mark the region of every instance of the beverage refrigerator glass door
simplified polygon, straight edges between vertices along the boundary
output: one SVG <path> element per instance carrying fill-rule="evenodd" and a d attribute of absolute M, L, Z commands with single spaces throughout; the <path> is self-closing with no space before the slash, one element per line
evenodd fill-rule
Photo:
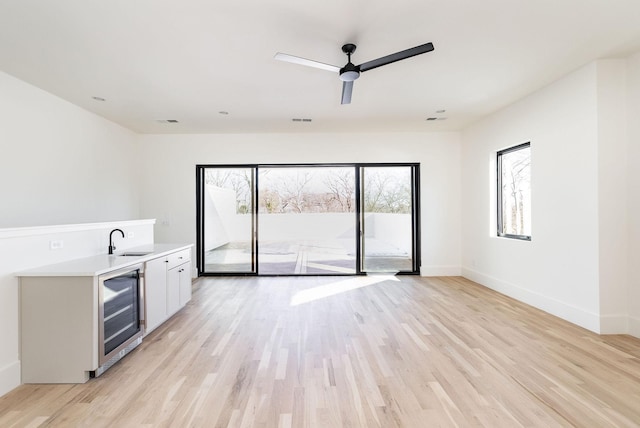
<path fill-rule="evenodd" d="M 100 373 L 121 358 L 129 351 L 139 344 L 144 333 L 144 306 L 143 265 L 139 264 L 103 275 L 99 277 L 99 364 L 101 368 Z"/>

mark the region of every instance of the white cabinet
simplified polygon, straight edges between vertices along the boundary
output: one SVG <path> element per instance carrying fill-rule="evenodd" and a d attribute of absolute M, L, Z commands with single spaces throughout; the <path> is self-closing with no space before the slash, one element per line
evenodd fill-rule
<path fill-rule="evenodd" d="M 21 277 L 20 297 L 21 347 L 21 367 L 22 383 L 85 383 L 89 378 L 89 372 L 96 369 L 99 365 L 98 340 L 98 277 L 75 276 L 77 277 Z"/>
<path fill-rule="evenodd" d="M 191 271 L 191 265 L 190 261 L 185 263 L 179 267 L 179 284 L 180 293 L 179 291 L 180 306 L 182 307 L 186 305 L 191 299 L 192 290 Z"/>
<path fill-rule="evenodd" d="M 185 249 L 165 256 L 147 261 L 145 269 L 146 281 L 145 280 L 147 320 L 146 332 L 149 333 L 186 305 L 191 298 L 191 249 Z"/>
<path fill-rule="evenodd" d="M 167 297 L 166 302 L 166 311 L 168 316 L 172 315 L 180 309 L 180 301 L 179 294 L 180 288 L 178 267 L 167 270 L 167 289 L 166 293 Z"/>
<path fill-rule="evenodd" d="M 191 245 L 171 244 L 154 244 L 127 250 L 140 256 L 127 256 L 102 254 L 39 267 L 16 273 L 20 280 L 19 317 L 21 332 L 21 374 L 23 383 L 82 383 L 88 380 L 91 372 L 100 368 L 101 344 L 105 342 L 101 336 L 100 278 L 121 269 L 128 268 L 144 263 L 145 329 L 147 333 L 158 327 L 191 299 Z"/>
<path fill-rule="evenodd" d="M 145 287 L 146 329 L 147 333 L 163 323 L 167 318 L 167 267 L 166 269 L 167 260 L 166 256 L 146 261 L 145 268 Z"/>

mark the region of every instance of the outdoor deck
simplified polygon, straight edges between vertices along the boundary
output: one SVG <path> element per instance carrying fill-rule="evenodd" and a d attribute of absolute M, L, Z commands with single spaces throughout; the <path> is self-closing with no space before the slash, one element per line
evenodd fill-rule
<path fill-rule="evenodd" d="M 258 249 L 259 257 L 259 263 L 258 270 L 260 274 L 272 275 L 337 274 L 356 274 L 355 248 L 348 248 L 353 246 L 353 240 L 333 239 L 335 240 L 294 240 L 261 242 Z M 251 272 L 251 244 L 247 242 L 236 242 L 227 244 L 205 253 L 205 272 L 229 273 Z M 381 241 L 375 240 L 367 240 L 367 245 L 365 249 L 365 270 L 371 272 L 387 272 L 412 271 L 411 255 Z"/>

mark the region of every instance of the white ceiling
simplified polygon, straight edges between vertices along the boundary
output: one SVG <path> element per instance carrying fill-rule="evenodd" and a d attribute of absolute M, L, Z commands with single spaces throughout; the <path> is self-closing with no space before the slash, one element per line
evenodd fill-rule
<path fill-rule="evenodd" d="M 319 1 L 279 0 L 0 0 L 0 69 L 8 73 L 140 133 L 174 133 L 374 131 L 413 131 L 458 130 L 597 58 L 623 56 L 640 49 L 640 0 L 325 0 Z M 341 83 L 335 73 L 274 60 L 274 53 L 282 52 L 340 66 L 347 62 L 340 48 L 347 41 L 359 46 L 352 59 L 356 64 L 432 41 L 435 51 L 363 73 L 355 83 L 351 105 L 340 105 Z M 313 122 L 293 122 L 291 118 L 311 118 Z M 177 119 L 177 124 L 158 123 L 164 119 Z M 429 116 L 447 119 L 426 121 Z"/>

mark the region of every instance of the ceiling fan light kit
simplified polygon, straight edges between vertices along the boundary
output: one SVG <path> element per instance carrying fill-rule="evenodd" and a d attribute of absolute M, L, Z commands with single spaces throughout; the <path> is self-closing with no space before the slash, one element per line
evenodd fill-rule
<path fill-rule="evenodd" d="M 353 87 L 353 82 L 359 78 L 361 73 L 375 68 L 425 53 L 435 50 L 431 42 L 398 52 L 370 61 L 355 66 L 351 61 L 351 55 L 355 52 L 356 48 L 355 44 L 348 43 L 342 46 L 342 51 L 348 56 L 348 63 L 342 68 L 335 66 L 283 53 L 277 53 L 273 58 L 279 60 L 312 67 L 338 73 L 341 81 L 343 81 L 341 104 L 350 104 Z"/>

